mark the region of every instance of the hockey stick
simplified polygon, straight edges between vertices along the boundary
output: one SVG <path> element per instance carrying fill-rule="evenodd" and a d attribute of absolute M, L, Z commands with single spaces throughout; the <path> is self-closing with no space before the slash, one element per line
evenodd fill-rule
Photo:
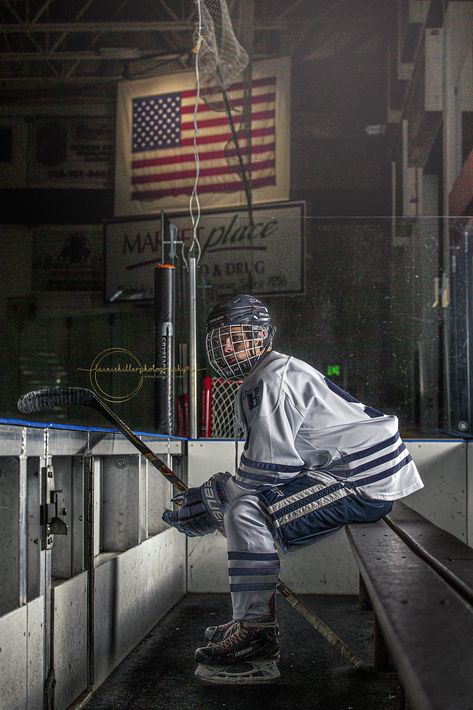
<path fill-rule="evenodd" d="M 117 428 L 160 473 L 166 477 L 179 492 L 184 492 L 188 490 L 188 486 L 174 474 L 172 470 L 142 441 L 132 431 L 95 393 L 85 388 L 73 387 L 55 387 L 29 392 L 20 398 L 17 405 L 19 411 L 26 414 L 37 413 L 57 407 L 64 407 L 72 405 L 88 406 L 94 409 Z M 343 640 L 339 637 L 312 611 L 292 592 L 282 580 L 278 579 L 277 589 L 288 601 L 334 648 L 356 668 L 360 667 L 363 663 L 362 659 L 353 654 Z"/>
<path fill-rule="evenodd" d="M 44 411 L 57 407 L 65 407 L 73 405 L 86 406 L 94 409 L 123 433 L 126 438 L 145 456 L 156 469 L 170 481 L 173 486 L 181 492 L 185 492 L 188 488 L 159 457 L 151 451 L 149 447 L 137 437 L 129 427 L 93 392 L 85 388 L 73 387 L 54 387 L 35 391 L 25 394 L 18 400 L 17 407 L 20 412 L 30 414 Z"/>

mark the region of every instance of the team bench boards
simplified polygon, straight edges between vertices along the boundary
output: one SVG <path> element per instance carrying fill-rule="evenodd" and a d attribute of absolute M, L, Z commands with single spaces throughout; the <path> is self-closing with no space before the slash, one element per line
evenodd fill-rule
<path fill-rule="evenodd" d="M 347 527 L 347 535 L 386 645 L 405 689 L 410 710 L 473 710 L 473 549 L 398 502 L 388 518 L 373 524 L 352 524 Z"/>

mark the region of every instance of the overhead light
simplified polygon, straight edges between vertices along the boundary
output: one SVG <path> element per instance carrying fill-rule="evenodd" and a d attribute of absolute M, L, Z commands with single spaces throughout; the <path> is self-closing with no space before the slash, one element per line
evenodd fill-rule
<path fill-rule="evenodd" d="M 130 59 L 137 59 L 141 58 L 141 51 L 135 48 L 107 47 L 103 47 L 98 50 L 99 54 L 102 58 L 111 59 L 123 60 Z"/>
<path fill-rule="evenodd" d="M 384 124 L 372 124 L 374 125 L 369 125 L 365 126 L 364 131 L 367 135 L 371 136 L 376 135 L 381 135 L 385 133 L 386 131 L 386 125 Z"/>
<path fill-rule="evenodd" d="M 111 302 L 122 301 L 141 300 L 145 298 L 145 293 L 143 290 L 135 289 L 130 289 L 126 290 L 121 287 L 119 287 L 117 291 L 116 291 L 109 297 L 108 301 Z"/>
<path fill-rule="evenodd" d="M 110 296 L 109 301 L 112 302 L 113 302 L 119 299 L 124 293 L 124 289 L 120 287 L 117 291 L 114 292 L 112 296 Z"/>

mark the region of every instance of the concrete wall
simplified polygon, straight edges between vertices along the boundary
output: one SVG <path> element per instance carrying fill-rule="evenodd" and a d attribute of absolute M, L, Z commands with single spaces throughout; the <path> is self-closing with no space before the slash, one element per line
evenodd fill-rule
<path fill-rule="evenodd" d="M 99 684 L 162 617 L 182 598 L 186 590 L 186 538 L 160 521 L 162 512 L 170 503 L 170 484 L 122 436 L 83 430 L 56 430 L 8 425 L 0 427 L 0 530 L 4 544 L 0 550 L 0 565 L 3 576 L 0 590 L 0 710 L 41 710 L 46 679 L 54 672 L 53 696 L 55 710 L 65 710 L 85 691 Z M 61 490 L 58 514 L 68 526 L 67 535 L 55 535 L 53 547 L 46 549 L 40 507 L 49 501 L 49 489 Z M 171 459 L 182 452 L 182 443 L 145 435 L 148 446 L 172 467 Z M 93 536 L 94 564 L 90 565 L 88 540 Z"/>

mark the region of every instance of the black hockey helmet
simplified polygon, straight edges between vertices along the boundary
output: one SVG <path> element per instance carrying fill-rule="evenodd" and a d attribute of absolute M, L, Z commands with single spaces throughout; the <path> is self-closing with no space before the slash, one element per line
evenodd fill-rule
<path fill-rule="evenodd" d="M 211 365 L 218 373 L 222 377 L 229 379 L 244 377 L 252 371 L 271 346 L 275 332 L 267 306 L 260 299 L 248 294 L 239 294 L 227 302 L 214 307 L 207 320 L 206 334 L 206 345 L 208 358 Z"/>

